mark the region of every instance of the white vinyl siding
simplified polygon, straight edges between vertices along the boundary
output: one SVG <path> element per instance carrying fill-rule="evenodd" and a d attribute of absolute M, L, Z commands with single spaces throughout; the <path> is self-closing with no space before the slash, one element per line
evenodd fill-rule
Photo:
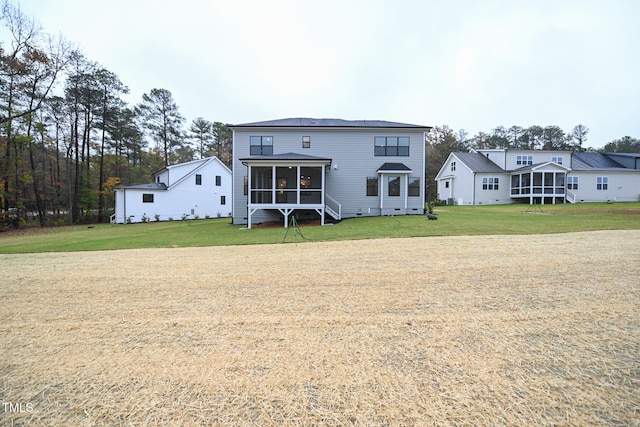
<path fill-rule="evenodd" d="M 402 163 L 413 171 L 412 175 L 419 175 L 424 181 L 424 131 L 411 129 L 393 130 L 387 132 L 380 129 L 270 129 L 240 129 L 234 129 L 234 163 L 233 167 L 234 179 L 234 196 L 233 201 L 234 223 L 247 224 L 247 197 L 244 193 L 244 178 L 247 174 L 247 167 L 239 159 L 249 157 L 250 136 L 265 134 L 273 136 L 274 154 L 295 153 L 331 159 L 331 165 L 325 168 L 325 181 L 326 195 L 338 201 L 342 206 L 342 218 L 381 215 L 380 197 L 384 197 L 384 209 L 390 208 L 395 214 L 398 207 L 402 213 L 424 213 L 424 204 L 421 197 L 409 197 L 405 210 L 405 178 L 401 179 L 402 196 L 386 199 L 387 187 L 386 179 L 378 185 L 382 186 L 379 197 L 367 196 L 366 179 L 376 177 L 378 169 L 385 163 L 390 161 Z M 406 137 L 409 142 L 409 156 L 392 158 L 374 155 L 374 137 Z M 277 215 L 272 212 L 258 211 L 252 217 L 252 223 L 268 220 L 275 220 Z M 309 136 L 313 142 L 309 148 L 301 149 L 302 136 Z"/>

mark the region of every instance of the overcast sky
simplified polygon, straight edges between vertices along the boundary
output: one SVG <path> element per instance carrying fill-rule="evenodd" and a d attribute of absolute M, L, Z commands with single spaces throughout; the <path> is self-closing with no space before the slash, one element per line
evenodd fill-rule
<path fill-rule="evenodd" d="M 197 117 L 234 124 L 291 117 L 387 120 L 431 126 L 447 125 L 457 131 L 464 128 L 471 136 L 501 126 L 557 125 L 567 132 L 580 123 L 591 129 L 586 146 L 598 147 L 627 135 L 640 139 L 640 0 L 507 0 L 503 1 L 471 0 L 395 0 L 383 1 L 361 0 L 326 1 L 150 0 L 19 0 L 20 10 L 39 21 L 47 33 L 59 34 L 78 45 L 87 58 L 116 73 L 132 92 L 126 99 L 133 105 L 153 88 L 169 89 L 188 124 Z"/>

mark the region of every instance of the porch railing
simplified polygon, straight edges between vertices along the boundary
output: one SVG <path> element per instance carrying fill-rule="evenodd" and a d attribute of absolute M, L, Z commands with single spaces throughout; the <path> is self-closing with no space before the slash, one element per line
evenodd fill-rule
<path fill-rule="evenodd" d="M 325 194 L 325 212 L 337 220 L 341 220 L 341 205 L 338 201 L 331 197 Z"/>

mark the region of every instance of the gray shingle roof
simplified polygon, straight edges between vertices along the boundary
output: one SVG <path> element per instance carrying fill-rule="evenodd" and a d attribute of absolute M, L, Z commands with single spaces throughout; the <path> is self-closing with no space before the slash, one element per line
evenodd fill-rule
<path fill-rule="evenodd" d="M 605 155 L 601 153 L 589 152 L 574 152 L 572 158 L 572 169 L 577 170 L 604 169 L 619 169 L 624 167 Z"/>
<path fill-rule="evenodd" d="M 473 172 L 486 173 L 502 173 L 507 172 L 501 168 L 483 155 L 479 153 L 456 152 L 455 156 L 463 163 Z"/>
<path fill-rule="evenodd" d="M 284 160 L 303 161 L 320 161 L 331 162 L 333 159 L 322 157 L 312 156 L 308 155 L 290 152 L 288 153 L 268 155 L 254 156 L 242 158 L 238 159 L 241 161 L 260 160 L 269 160 L 280 161 Z"/>
<path fill-rule="evenodd" d="M 163 183 L 150 183 L 148 184 L 144 184 L 128 186 L 127 186 L 123 188 L 130 189 L 137 189 L 158 190 L 167 190 L 167 186 Z"/>
<path fill-rule="evenodd" d="M 239 124 L 231 126 L 232 128 L 237 127 L 321 127 L 358 128 L 409 128 L 422 129 L 426 130 L 432 128 L 427 126 L 394 122 L 378 120 L 354 120 L 332 119 L 322 118 L 318 119 L 312 118 L 286 118 L 275 120 Z"/>
<path fill-rule="evenodd" d="M 408 167 L 402 163 L 384 163 L 378 170 L 378 172 L 412 172 L 412 170 Z"/>

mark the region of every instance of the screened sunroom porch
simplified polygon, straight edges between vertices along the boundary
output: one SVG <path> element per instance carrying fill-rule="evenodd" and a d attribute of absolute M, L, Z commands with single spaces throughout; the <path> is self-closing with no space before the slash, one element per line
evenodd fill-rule
<path fill-rule="evenodd" d="M 247 194 L 248 228 L 252 226 L 252 216 L 259 210 L 274 210 L 283 215 L 284 227 L 288 227 L 290 216 L 295 210 L 314 210 L 320 217 L 322 225 L 324 222 L 326 201 L 325 187 L 325 170 L 331 163 L 331 159 L 289 153 L 280 155 L 259 156 L 241 159 L 242 163 L 248 167 L 245 185 L 245 194 Z"/>
<path fill-rule="evenodd" d="M 511 179 L 510 194 L 512 199 L 521 199 L 531 204 L 553 204 L 566 202 L 566 178 L 568 169 L 560 165 L 553 163 L 546 163 L 546 164 L 520 169 L 511 173 Z"/>

